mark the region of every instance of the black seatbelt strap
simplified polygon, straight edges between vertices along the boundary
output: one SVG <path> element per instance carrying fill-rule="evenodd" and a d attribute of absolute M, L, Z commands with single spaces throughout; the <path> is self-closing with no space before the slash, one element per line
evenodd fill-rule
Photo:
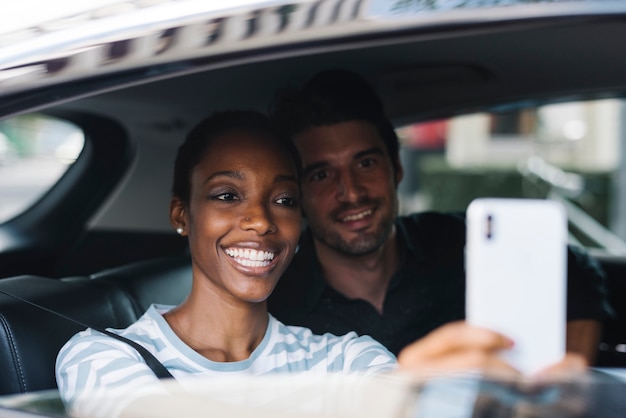
<path fill-rule="evenodd" d="M 172 375 L 159 360 L 144 347 L 136 342 L 110 331 L 91 325 L 87 324 L 75 319 L 15 295 L 2 290 L 0 290 L 0 293 L 30 305 L 34 307 L 52 314 L 56 316 L 86 328 L 91 328 L 94 330 L 128 344 L 134 348 L 143 358 L 146 363 L 159 379 L 163 379 L 167 378 L 174 379 Z"/>

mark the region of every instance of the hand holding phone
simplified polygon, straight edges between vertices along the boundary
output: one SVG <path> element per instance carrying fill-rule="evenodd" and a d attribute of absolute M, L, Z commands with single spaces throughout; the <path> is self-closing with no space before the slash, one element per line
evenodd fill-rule
<path fill-rule="evenodd" d="M 501 333 L 512 339 L 515 344 L 513 348 L 501 354 L 506 360 L 523 373 L 531 374 L 561 360 L 565 354 L 566 302 L 567 222 L 566 215 L 562 206 L 555 201 L 526 199 L 476 199 L 469 206 L 467 212 L 466 279 L 466 316 L 470 324 L 491 329 Z"/>

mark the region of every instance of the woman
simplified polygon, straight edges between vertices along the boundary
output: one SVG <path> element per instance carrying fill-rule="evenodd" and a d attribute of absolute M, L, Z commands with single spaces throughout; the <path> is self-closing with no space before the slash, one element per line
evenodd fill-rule
<path fill-rule="evenodd" d="M 189 240 L 193 275 L 192 288 L 186 300 L 176 307 L 153 305 L 134 325 L 116 332 L 144 346 L 184 385 L 185 377 L 195 375 L 220 376 L 244 373 L 257 375 L 279 372 L 377 372 L 395 369 L 394 355 L 369 337 L 357 337 L 354 332 L 340 337 L 328 334 L 319 337 L 306 328 L 285 326 L 267 313 L 266 301 L 294 254 L 300 234 L 301 218 L 299 203 L 299 162 L 291 144 L 274 131 L 264 116 L 253 112 L 222 112 L 207 118 L 191 131 L 178 153 L 175 165 L 173 193 L 170 208 L 170 221 L 175 230 Z M 159 381 L 135 349 L 124 343 L 89 329 L 74 336 L 61 350 L 57 359 L 57 381 L 61 394 L 71 413 L 81 415 L 114 416 L 123 408 L 125 395 L 137 392 L 137 388 L 153 390 Z M 112 391 L 121 395 L 122 400 L 113 405 L 100 402 L 101 396 Z"/>

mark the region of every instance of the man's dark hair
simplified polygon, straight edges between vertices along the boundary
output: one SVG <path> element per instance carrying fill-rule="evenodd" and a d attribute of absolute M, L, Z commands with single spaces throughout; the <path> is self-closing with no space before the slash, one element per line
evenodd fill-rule
<path fill-rule="evenodd" d="M 375 126 L 385 145 L 394 167 L 394 171 L 398 169 L 398 138 L 391 123 L 385 114 L 383 104 L 369 83 L 359 75 L 350 71 L 338 69 L 321 71 L 313 77 L 302 87 L 298 89 L 286 89 L 279 92 L 274 100 L 270 105 L 270 115 L 277 125 L 291 138 L 309 129 L 316 127 L 351 121 L 366 121 Z"/>
<path fill-rule="evenodd" d="M 288 156 L 292 158 L 299 178 L 302 167 L 299 155 L 293 143 L 279 131 L 268 117 L 256 111 L 244 110 L 229 110 L 215 113 L 199 122 L 187 135 L 185 141 L 178 149 L 174 169 L 174 175 L 172 191 L 173 195 L 179 198 L 185 205 L 189 204 L 190 198 L 191 176 L 194 169 L 202 160 L 210 144 L 219 136 L 233 132 L 243 132 L 267 137 L 275 139 L 278 145 L 282 147 Z"/>

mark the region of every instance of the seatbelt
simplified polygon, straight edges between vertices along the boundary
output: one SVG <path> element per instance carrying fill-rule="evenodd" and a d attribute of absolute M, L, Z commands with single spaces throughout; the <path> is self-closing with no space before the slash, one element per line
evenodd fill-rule
<path fill-rule="evenodd" d="M 143 358 L 148 366 L 159 379 L 174 379 L 173 375 L 171 374 L 159 360 L 144 347 L 136 342 L 117 334 L 102 328 L 87 324 L 75 319 L 20 297 L 2 290 L 0 290 L 0 293 L 30 305 L 34 307 L 81 326 L 86 328 L 90 328 L 96 331 L 126 343 L 133 347 Z"/>

